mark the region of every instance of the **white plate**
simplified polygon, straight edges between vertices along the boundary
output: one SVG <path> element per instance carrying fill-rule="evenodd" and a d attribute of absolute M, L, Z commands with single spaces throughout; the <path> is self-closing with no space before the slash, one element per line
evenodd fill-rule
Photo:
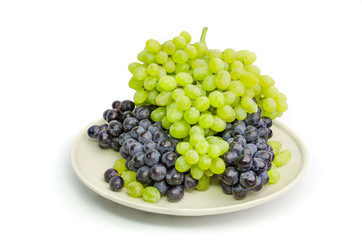
<path fill-rule="evenodd" d="M 292 152 L 292 157 L 287 165 L 279 168 L 281 177 L 279 182 L 275 184 L 267 184 L 260 192 L 250 192 L 247 197 L 242 200 L 235 200 L 232 195 L 225 195 L 222 191 L 220 185 L 215 183 L 211 184 L 208 190 L 201 192 L 196 190 L 189 192 L 185 192 L 184 198 L 180 201 L 176 203 L 168 202 L 166 197 L 162 197 L 158 203 L 147 203 L 141 198 L 133 198 L 128 195 L 125 187 L 119 192 L 112 192 L 103 178 L 105 170 L 112 167 L 115 160 L 120 159 L 120 154 L 112 149 L 103 150 L 98 147 L 96 141 L 90 139 L 87 134 L 87 130 L 91 125 L 104 123 L 104 120 L 98 120 L 85 127 L 76 137 L 73 143 L 71 151 L 71 160 L 74 171 L 82 182 L 92 190 L 104 197 L 125 206 L 149 212 L 171 215 L 193 216 L 210 215 L 232 212 L 256 206 L 276 198 L 291 188 L 302 176 L 307 168 L 308 160 L 308 154 L 304 145 L 297 135 L 286 126 L 274 120 L 272 128 L 274 134 L 272 140 L 276 140 L 282 142 L 282 149 L 288 149 Z"/>

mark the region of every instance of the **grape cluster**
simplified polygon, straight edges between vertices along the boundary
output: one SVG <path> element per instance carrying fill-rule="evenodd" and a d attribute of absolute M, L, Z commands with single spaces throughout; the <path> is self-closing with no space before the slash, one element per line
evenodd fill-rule
<path fill-rule="evenodd" d="M 272 120 L 268 117 L 262 117 L 257 113 L 252 113 L 247 115 L 244 121 L 235 121 L 232 123 L 228 124 L 227 128 L 222 134 L 222 138 L 226 140 L 229 144 L 229 150 L 222 157 L 226 165 L 225 171 L 217 177 L 221 180 L 221 188 L 225 194 L 233 195 L 237 199 L 242 199 L 246 197 L 249 191 L 260 191 L 264 185 L 268 183 L 270 178 L 268 172 L 272 168 L 272 164 L 274 160 L 274 154 L 273 149 L 270 145 L 267 140 L 272 137 L 273 133 L 270 128 L 272 125 Z"/>
<path fill-rule="evenodd" d="M 158 106 L 151 116 L 152 121 L 161 122 L 164 129 L 169 129 L 171 136 L 180 139 L 187 137 L 191 127 L 197 125 L 208 130 L 210 136 L 225 130 L 227 123 L 244 120 L 248 114 L 260 111 L 261 115 L 274 119 L 281 116 L 288 108 L 286 96 L 278 91 L 272 78 L 267 75 L 261 75 L 260 69 L 253 64 L 256 59 L 256 54 L 246 50 L 238 51 L 228 48 L 223 51 L 216 49 L 208 49 L 205 42 L 207 28 L 205 28 L 199 42 L 191 44 L 191 35 L 184 31 L 178 36 L 161 44 L 156 39 L 149 39 L 145 45 L 145 49 L 140 52 L 137 57 L 140 62 L 134 62 L 129 64 L 128 68 L 132 75 L 128 85 L 135 90 L 134 101 L 136 105 L 152 104 Z"/>

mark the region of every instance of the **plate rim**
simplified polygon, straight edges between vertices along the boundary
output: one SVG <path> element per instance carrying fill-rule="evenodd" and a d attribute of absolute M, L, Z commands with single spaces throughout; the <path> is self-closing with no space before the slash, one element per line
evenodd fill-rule
<path fill-rule="evenodd" d="M 309 153 L 304 142 L 302 140 L 295 132 L 285 124 L 277 120 L 273 120 L 273 124 L 284 131 L 297 142 L 300 149 L 304 156 L 302 159 L 302 165 L 300 170 L 293 180 L 286 185 L 282 189 L 267 195 L 242 204 L 222 206 L 220 207 L 196 209 L 184 208 L 174 208 L 170 209 L 166 207 L 161 207 L 154 203 L 143 203 L 128 201 L 121 198 L 118 198 L 111 194 L 108 194 L 107 192 L 92 185 L 81 172 L 76 163 L 76 148 L 80 137 L 84 135 L 89 127 L 98 123 L 101 121 L 106 121 L 103 119 L 99 119 L 90 123 L 81 130 L 75 137 L 72 143 L 70 157 L 73 170 L 76 174 L 79 180 L 91 190 L 105 198 L 124 206 L 143 211 L 160 214 L 178 216 L 199 216 L 214 215 L 239 211 L 253 207 L 273 200 L 287 192 L 304 176 L 309 164 Z M 176 202 L 171 204 L 177 204 Z"/>

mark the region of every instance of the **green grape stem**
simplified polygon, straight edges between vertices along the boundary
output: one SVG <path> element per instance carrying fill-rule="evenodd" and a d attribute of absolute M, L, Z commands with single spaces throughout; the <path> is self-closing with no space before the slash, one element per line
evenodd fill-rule
<path fill-rule="evenodd" d="M 206 27 L 204 27 L 202 33 L 200 40 L 200 42 L 203 42 L 206 46 L 206 35 L 208 28 Z"/>

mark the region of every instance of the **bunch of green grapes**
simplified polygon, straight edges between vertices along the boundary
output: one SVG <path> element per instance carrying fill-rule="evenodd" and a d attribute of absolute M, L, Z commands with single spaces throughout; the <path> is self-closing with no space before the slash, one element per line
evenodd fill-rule
<path fill-rule="evenodd" d="M 161 121 L 164 128 L 169 129 L 172 136 L 179 139 L 188 138 L 191 127 L 196 125 L 206 130 L 204 135 L 211 136 L 225 129 L 227 123 L 236 120 L 244 120 L 248 113 L 261 111 L 261 115 L 274 119 L 281 116 L 288 108 L 286 96 L 275 87 L 275 82 L 269 75 L 261 75 L 260 69 L 253 64 L 256 59 L 256 54 L 247 50 L 238 51 L 228 48 L 223 51 L 216 49 L 208 49 L 205 41 L 207 28 L 204 28 L 199 42 L 191 43 L 191 37 L 189 33 L 184 31 L 178 36 L 162 44 L 152 38 L 146 42 L 144 50 L 139 53 L 137 57 L 140 62 L 129 63 L 128 69 L 133 74 L 129 82 L 129 86 L 136 91 L 134 95 L 134 101 L 136 105 L 154 104 L 160 107 L 152 113 L 151 119 L 156 122 Z"/>

